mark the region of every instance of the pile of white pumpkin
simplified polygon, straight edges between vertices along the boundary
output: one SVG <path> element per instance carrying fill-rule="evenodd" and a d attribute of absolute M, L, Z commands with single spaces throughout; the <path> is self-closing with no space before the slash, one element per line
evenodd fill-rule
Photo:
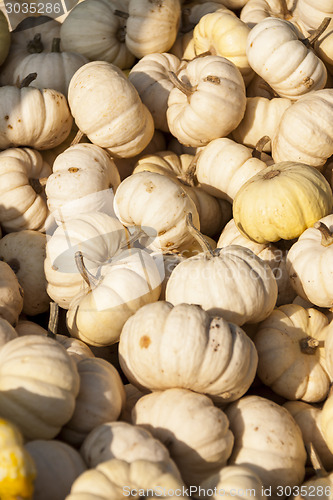
<path fill-rule="evenodd" d="M 223 0 L 190 2 L 178 0 L 82 0 L 62 19 L 10 16 L 11 31 L 3 4 L 0 9 L 0 273 L 0 500 L 110 500 L 133 496 L 257 499 L 333 499 L 333 193 L 333 0 Z"/>

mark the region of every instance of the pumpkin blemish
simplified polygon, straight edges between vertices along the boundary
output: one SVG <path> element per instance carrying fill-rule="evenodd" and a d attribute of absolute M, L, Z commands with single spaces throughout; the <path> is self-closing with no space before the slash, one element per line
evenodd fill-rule
<path fill-rule="evenodd" d="M 140 339 L 139 344 L 141 349 L 142 348 L 148 348 L 151 343 L 151 340 L 149 336 L 145 335 L 143 335 Z"/>

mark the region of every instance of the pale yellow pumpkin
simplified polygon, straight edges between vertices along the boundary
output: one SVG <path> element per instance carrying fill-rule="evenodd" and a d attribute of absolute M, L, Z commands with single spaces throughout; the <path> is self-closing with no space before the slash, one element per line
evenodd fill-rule
<path fill-rule="evenodd" d="M 9 28 L 8 23 L 6 17 L 2 11 L 0 13 L 0 48 L 1 46 L 0 53 L 0 64 L 1 66 L 4 62 L 8 54 L 10 47 L 10 45 L 11 41 Z"/>
<path fill-rule="evenodd" d="M 254 176 L 242 186 L 236 195 L 233 205 L 233 213 L 235 222 L 239 230 L 247 237 L 259 243 L 275 242 L 282 238 L 289 240 L 299 237 L 305 229 L 310 228 L 317 220 L 331 212 L 333 201 L 332 190 L 323 175 L 314 168 L 308 165 L 290 161 L 275 163 L 275 164 L 263 170 Z M 286 205 L 285 199 L 289 200 Z"/>
<path fill-rule="evenodd" d="M 152 138 L 154 130 L 154 124 L 152 116 L 141 100 L 135 88 L 120 69 L 116 65 L 101 61 L 93 61 L 83 66 L 74 74 L 69 85 L 68 98 L 71 111 L 77 125 L 82 132 L 95 144 L 109 150 L 113 157 L 131 157 L 141 152 L 148 144 Z"/>
<path fill-rule="evenodd" d="M 133 409 L 133 422 L 149 430 L 153 435 L 168 447 L 171 456 L 178 467 L 183 478 L 187 484 L 198 485 L 205 479 L 216 472 L 225 465 L 232 451 L 234 439 L 229 427 L 228 419 L 222 410 L 213 405 L 212 400 L 206 396 L 185 389 L 173 388 L 162 391 L 156 391 L 139 399 Z"/>
<path fill-rule="evenodd" d="M 204 15 L 195 27 L 193 32 L 194 48 L 197 56 L 210 50 L 211 53 L 224 57 L 234 63 L 241 73 L 244 79 L 246 86 L 250 82 L 254 74 L 247 57 L 246 50 L 248 37 L 251 29 L 232 12 L 227 10 L 218 10 L 218 11 Z"/>

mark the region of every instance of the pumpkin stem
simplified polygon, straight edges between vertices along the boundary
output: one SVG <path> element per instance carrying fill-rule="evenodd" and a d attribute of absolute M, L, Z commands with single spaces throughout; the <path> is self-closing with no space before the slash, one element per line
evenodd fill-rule
<path fill-rule="evenodd" d="M 197 162 L 200 155 L 201 151 L 198 151 L 193 157 L 186 171 L 183 179 L 186 183 L 192 187 L 198 185 L 198 181 L 195 174 L 196 172 Z"/>
<path fill-rule="evenodd" d="M 300 347 L 302 353 L 311 355 L 315 354 L 316 351 L 319 346 L 320 348 L 320 344 L 319 340 L 314 338 L 310 336 L 303 338 L 299 341 Z"/>
<path fill-rule="evenodd" d="M 210 245 L 206 239 L 194 225 L 193 222 L 192 214 L 190 211 L 186 216 L 186 224 L 189 230 L 195 238 L 199 243 L 204 253 L 213 257 L 215 256 L 214 252 Z"/>
<path fill-rule="evenodd" d="M 260 159 L 261 161 L 264 146 L 271 140 L 269 136 L 266 135 L 259 139 L 252 152 L 252 157 L 255 158 Z"/>
<path fill-rule="evenodd" d="M 21 83 L 18 84 L 18 88 L 23 89 L 21 88 L 27 87 L 29 86 L 31 82 L 35 80 L 37 77 L 37 73 L 35 72 L 36 73 L 31 73 L 24 78 L 21 82 Z"/>
<path fill-rule="evenodd" d="M 169 70 L 168 75 L 170 80 L 173 85 L 186 95 L 190 96 L 194 93 L 196 89 L 191 84 L 187 84 L 181 81 L 174 72 L 170 71 Z"/>
<path fill-rule="evenodd" d="M 331 18 L 329 17 L 325 17 L 317 29 L 307 38 L 303 40 L 301 40 L 305 45 L 308 48 L 312 47 L 321 35 L 327 28 L 331 20 Z"/>
<path fill-rule="evenodd" d="M 55 37 L 52 42 L 52 45 L 51 52 L 59 53 L 61 52 L 60 47 L 60 43 L 61 39 L 56 37 Z"/>
<path fill-rule="evenodd" d="M 117 31 L 115 36 L 119 43 L 124 43 L 126 38 L 126 30 L 125 26 L 120 26 Z"/>
<path fill-rule="evenodd" d="M 315 448 L 312 442 L 308 442 L 310 443 L 305 443 L 306 448 L 308 452 L 313 468 L 317 477 L 322 478 L 326 477 L 329 475 L 328 474 L 324 467 L 316 449 Z"/>
<path fill-rule="evenodd" d="M 89 272 L 84 263 L 83 257 L 83 253 L 81 251 L 77 251 L 75 254 L 75 262 L 78 270 L 81 276 L 87 284 L 90 289 L 97 286 L 98 282 L 97 278 Z"/>
<path fill-rule="evenodd" d="M 268 180 L 273 178 L 277 176 L 281 173 L 280 170 L 275 169 L 273 169 L 263 175 L 263 179 Z"/>
<path fill-rule="evenodd" d="M 37 33 L 33 38 L 33 39 L 28 42 L 27 43 L 27 52 L 32 54 L 35 53 L 39 53 L 43 52 L 44 48 L 41 38 L 41 34 L 39 33 Z"/>
<path fill-rule="evenodd" d="M 44 178 L 30 178 L 29 181 L 30 186 L 33 188 L 37 195 L 43 192 L 48 178 L 46 177 L 42 177 Z"/>
<path fill-rule="evenodd" d="M 115 16 L 125 19 L 128 19 L 129 15 L 129 13 L 116 9 L 113 12 Z"/>
<path fill-rule="evenodd" d="M 280 2 L 282 13 L 283 18 L 287 20 L 291 18 L 292 17 L 291 13 L 288 8 L 286 0 L 280 0 Z"/>
<path fill-rule="evenodd" d="M 85 134 L 80 130 L 78 130 L 75 136 L 70 144 L 70 146 L 72 146 L 78 144 L 84 136 Z"/>
<path fill-rule="evenodd" d="M 58 328 L 59 312 L 59 306 L 56 302 L 51 302 L 50 305 L 50 313 L 48 325 L 48 330 L 47 337 L 49 337 L 55 339 L 56 337 L 57 332 Z"/>
<path fill-rule="evenodd" d="M 330 246 L 333 242 L 333 232 L 331 232 L 329 228 L 322 222 L 318 221 L 313 226 L 314 228 L 319 230 L 321 233 L 321 245 L 326 247 Z"/>

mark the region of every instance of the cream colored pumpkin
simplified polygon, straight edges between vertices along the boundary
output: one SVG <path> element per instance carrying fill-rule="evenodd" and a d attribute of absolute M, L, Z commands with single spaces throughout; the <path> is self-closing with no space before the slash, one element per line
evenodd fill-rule
<path fill-rule="evenodd" d="M 312 29 L 316 29 L 318 27 L 325 17 L 333 17 L 333 4 L 332 0 L 323 0 L 319 3 L 314 0 L 298 0 L 296 6 L 296 10 L 297 14 L 304 26 L 308 31 Z"/>
<path fill-rule="evenodd" d="M 99 276 L 96 280 L 86 277 L 90 286 L 74 297 L 70 303 L 67 314 L 67 328 L 72 336 L 94 346 L 106 346 L 118 342 L 122 327 L 127 319 L 145 304 L 158 300 L 161 289 L 161 278 L 158 266 L 148 252 L 133 248 L 121 252 L 107 264 L 98 270 Z M 81 273 L 86 273 L 82 267 Z"/>
<path fill-rule="evenodd" d="M 5 319 L 1 317 L 0 318 L 0 348 L 5 344 L 11 340 L 17 337 L 18 335 L 14 327 Z"/>
<path fill-rule="evenodd" d="M 140 59 L 147 54 L 167 52 L 172 46 L 176 38 L 180 22 L 181 8 L 180 0 L 130 0 L 128 6 L 128 18 L 126 22 L 126 34 L 125 39 L 126 45 L 130 52 Z"/>
<path fill-rule="evenodd" d="M 63 50 L 73 52 L 77 52 L 83 55 L 91 61 L 105 61 L 113 64 L 122 69 L 128 68 L 132 66 L 135 60 L 134 56 L 128 49 L 125 42 L 126 30 L 126 20 L 122 17 L 115 14 L 115 11 L 121 10 L 126 13 L 128 12 L 128 0 L 124 1 L 114 0 L 110 1 L 102 0 L 85 0 L 73 9 L 61 25 L 60 35 Z"/>
<path fill-rule="evenodd" d="M 333 473 L 321 475 L 323 473 L 319 470 L 318 476 L 314 476 L 309 479 L 302 484 L 299 488 L 295 488 L 295 494 L 298 490 L 300 494 L 296 496 L 290 497 L 294 500 L 310 500 L 314 492 L 319 498 L 319 494 L 322 499 L 328 500 L 332 500 L 333 496 L 332 494 L 333 482 Z"/>
<path fill-rule="evenodd" d="M 71 79 L 74 74 L 80 67 L 88 62 L 87 58 L 81 54 L 73 52 L 60 52 L 60 38 L 54 38 L 51 52 L 44 52 L 27 55 L 18 65 L 13 73 L 14 82 L 20 82 L 30 73 L 37 72 L 37 77 L 34 81 L 34 86 L 40 89 L 51 88 L 67 96 L 68 92 L 68 86 Z"/>
<path fill-rule="evenodd" d="M 28 148 L 10 148 L 0 153 L 0 171 L 1 185 L 0 194 L 1 198 L 0 221 L 1 225 L 7 232 L 16 231 L 27 229 L 36 230 L 43 230 L 48 211 L 42 185 L 46 177 L 50 175 L 51 170 L 48 164 L 44 162 L 42 157 L 39 152 Z"/>
<path fill-rule="evenodd" d="M 178 264 L 172 273 L 166 287 L 166 300 L 174 305 L 180 304 L 184 302 L 190 304 L 198 304 L 210 314 L 221 316 L 226 320 L 241 326 L 245 323 L 256 323 L 265 319 L 273 311 L 277 298 L 277 285 L 273 273 L 268 264 L 254 254 L 250 249 L 235 245 L 231 245 L 210 253 L 206 252 L 189 258 Z"/>
<path fill-rule="evenodd" d="M 64 141 L 69 134 L 71 129 L 73 120 L 65 96 L 56 90 L 50 89 L 41 89 L 31 86 L 24 86 L 20 88 L 8 85 L 0 88 L 0 148 L 3 149 L 20 146 L 26 146 L 42 150 L 54 147 Z"/>
<path fill-rule="evenodd" d="M 333 147 L 331 138 L 333 134 L 333 89 L 324 89 L 312 92 L 308 95 L 304 96 L 286 110 L 281 119 L 275 135 L 272 139 L 272 155 L 275 162 L 288 161 L 302 162 L 320 169 L 324 165 L 326 161 L 333 153 Z"/>
<path fill-rule="evenodd" d="M 8 54 L 10 48 L 11 40 L 9 28 L 8 23 L 6 17 L 2 11 L 0 13 L 0 47 L 1 45 L 0 54 L 0 64 L 1 66 L 4 62 Z"/>
<path fill-rule="evenodd" d="M 89 432 L 99 425 L 110 421 L 117 420 L 120 414 L 125 401 L 125 394 L 124 387 L 119 374 L 115 367 L 103 359 L 95 357 L 87 357 L 77 362 L 77 366 L 80 379 L 80 389 L 76 399 L 74 412 L 70 420 L 63 426 L 59 435 L 60 439 L 76 447 L 80 446 Z"/>
<path fill-rule="evenodd" d="M 22 312 L 32 316 L 48 311 L 50 299 L 46 291 L 46 282 L 44 270 L 44 265 L 46 240 L 46 236 L 39 231 L 23 230 L 5 235 L 0 241 L 0 259 L 8 263 L 14 271 L 23 290 L 24 296 L 23 307 Z"/>
<path fill-rule="evenodd" d="M 23 307 L 23 290 L 14 272 L 7 263 L 0 261 L 0 273 L 1 278 L 0 283 L 0 317 L 8 321 L 14 328 L 18 321 L 18 319 Z"/>
<path fill-rule="evenodd" d="M 198 485 L 205 479 L 216 472 L 225 465 L 231 453 L 234 439 L 229 427 L 229 423 L 225 413 L 214 405 L 211 399 L 206 396 L 184 389 L 173 388 L 162 391 L 157 391 L 141 397 L 133 408 L 133 422 L 149 430 L 158 439 L 167 446 L 186 484 Z"/>
<path fill-rule="evenodd" d="M 282 405 L 291 413 L 291 414 L 299 426 L 303 436 L 303 440 L 306 446 L 310 446 L 310 442 L 315 449 L 324 467 L 328 470 L 332 470 L 333 464 L 333 454 L 328 447 L 322 432 L 320 423 L 321 413 L 321 408 L 301 401 L 288 401 Z"/>
<path fill-rule="evenodd" d="M 141 152 L 148 144 L 152 138 L 154 130 L 153 118 L 142 102 L 135 88 L 118 67 L 112 64 L 101 61 L 93 61 L 83 66 L 74 74 L 69 85 L 68 98 L 71 111 L 77 125 L 82 132 L 87 135 L 91 142 L 109 150 L 113 157 L 131 157 Z"/>
<path fill-rule="evenodd" d="M 83 143 L 71 146 L 57 156 L 53 164 L 53 172 L 47 180 L 45 190 L 47 197 L 47 203 L 52 215 L 59 221 L 63 222 L 80 214 L 95 211 L 104 211 L 110 215 L 115 215 L 112 208 L 113 196 L 120 183 L 120 175 L 114 162 L 105 150 L 96 145 Z"/>
<path fill-rule="evenodd" d="M 193 31 L 194 30 L 178 35 L 175 42 L 169 51 L 169 53 L 174 55 L 179 59 L 190 60 L 194 59 L 196 56 L 194 48 Z M 209 3 L 211 2 L 206 2 Z"/>
<path fill-rule="evenodd" d="M 192 212 L 195 227 L 200 227 L 199 215 L 194 202 L 186 193 L 180 183 L 167 176 L 154 172 L 142 171 L 123 180 L 116 192 L 114 203 L 115 214 L 125 227 L 138 226 L 150 237 L 146 245 L 154 250 L 167 251 L 180 250 L 192 243 L 194 238 L 188 231 L 186 224 L 186 213 Z"/>
<path fill-rule="evenodd" d="M 129 81 L 132 83 L 138 92 L 142 101 L 147 107 L 151 113 L 154 120 L 155 128 L 167 132 L 169 131 L 166 115 L 169 95 L 174 86 L 169 77 L 169 72 L 177 73 L 180 67 L 181 62 L 177 57 L 172 54 L 166 53 L 154 53 L 146 55 L 139 60 L 131 69 L 128 76 Z"/>
<path fill-rule="evenodd" d="M 230 61 L 224 57 L 211 55 L 196 58 L 184 65 L 174 80 L 176 86 L 170 93 L 168 101 L 167 120 L 170 131 L 183 145 L 196 147 L 205 145 L 212 140 L 227 135 L 238 126 L 245 113 L 246 102 L 244 81 L 237 67 Z"/>
<path fill-rule="evenodd" d="M 250 64 L 254 71 L 258 74 L 282 97 L 296 100 L 311 91 L 322 89 L 325 85 L 327 78 L 327 71 L 323 62 L 300 40 L 301 34 L 297 28 L 290 22 L 282 19 L 268 17 L 253 27 L 248 37 L 246 53 Z"/>
<path fill-rule="evenodd" d="M 332 281 L 330 277 L 332 273 L 331 264 L 331 255 L 333 251 L 333 215 L 327 215 L 316 222 L 313 227 L 310 227 L 300 235 L 298 241 L 293 244 L 288 253 L 287 258 L 287 268 L 290 278 L 290 283 L 298 295 L 316 305 L 322 307 L 332 307 L 333 303 L 333 294 Z"/>
<path fill-rule="evenodd" d="M 328 318 L 323 314 L 313 308 L 306 309 L 294 304 L 287 304 L 275 309 L 265 321 L 260 324 L 254 338 L 254 342 L 257 350 L 259 358 L 257 374 L 263 383 L 271 387 L 273 391 L 289 400 L 301 400 L 313 403 L 323 401 L 327 396 L 331 382 L 331 378 L 326 368 L 324 344 L 327 332 Z"/>
<path fill-rule="evenodd" d="M 292 101 L 286 98 L 276 98 L 270 99 L 258 96 L 259 97 L 248 97 L 245 114 L 238 127 L 231 133 L 234 140 L 249 147 L 254 148 L 260 139 L 264 136 L 271 138 L 275 135 L 280 120 L 285 110 L 291 105 Z M 271 141 L 268 141 L 263 150 L 267 152 L 271 152 Z"/>
<path fill-rule="evenodd" d="M 223 226 L 224 220 L 223 211 L 222 207 L 217 199 L 199 187 L 195 186 L 192 176 L 188 175 L 192 165 L 193 155 L 183 154 L 179 156 L 170 151 L 161 151 L 153 155 L 144 155 L 138 160 L 133 171 L 133 174 L 144 171 L 154 172 L 169 176 L 173 179 L 178 179 L 186 193 L 191 197 L 195 204 L 199 215 L 201 231 L 208 236 L 213 236 L 217 234 Z"/>
<path fill-rule="evenodd" d="M 186 2 L 182 7 L 182 15 L 180 28 L 178 33 L 187 33 L 193 30 L 203 16 L 209 13 L 214 12 L 218 10 L 230 12 L 226 5 L 227 0 L 224 0 L 223 4 L 217 1 L 191 2 Z"/>
<path fill-rule="evenodd" d="M 57 435 L 61 428 L 71 417 L 74 411 L 76 397 L 79 390 L 79 377 L 75 362 L 70 357 L 64 348 L 53 339 L 37 335 L 31 335 L 14 339 L 4 345 L 0 351 L 0 390 L 1 416 L 9 419 L 19 427 L 26 439 L 51 439 Z"/>
<path fill-rule="evenodd" d="M 0 82 L 2 86 L 15 84 L 14 76 L 14 72 L 18 64 L 28 55 L 32 53 L 39 53 L 43 51 L 51 52 L 52 42 L 55 37 L 59 37 L 61 24 L 49 16 L 41 16 L 38 18 L 30 16 L 25 13 L 21 21 L 10 34 L 11 42 L 9 52 L 5 62 L 1 65 Z"/>
<path fill-rule="evenodd" d="M 333 72 L 333 24 L 332 19 L 327 27 L 315 43 L 314 48 L 318 56 L 322 59 L 326 66 L 331 76 Z M 328 16 L 332 18 L 333 14 Z"/>
<path fill-rule="evenodd" d="M 237 228 L 233 219 L 231 219 L 225 226 L 218 240 L 217 245 L 218 248 L 224 248 L 230 245 L 239 245 L 250 249 L 259 257 L 269 264 L 275 277 L 278 287 L 278 291 L 277 306 L 290 303 L 296 297 L 296 292 L 290 287 L 289 276 L 286 266 L 286 261 L 287 251 L 280 249 L 272 244 L 261 244 L 254 242 L 243 236 Z"/>
<path fill-rule="evenodd" d="M 76 251 L 82 251 L 84 255 L 86 268 L 92 273 L 96 273 L 99 266 L 112 257 L 122 248 L 127 248 L 129 238 L 127 230 L 116 218 L 101 212 L 91 212 L 69 220 L 55 229 L 53 234 L 50 230 L 46 248 L 46 258 L 44 262 L 44 267 L 47 283 L 47 294 L 63 308 L 67 309 L 71 300 L 82 290 L 87 288 L 84 280 L 81 276 L 75 263 L 75 255 Z"/>
<path fill-rule="evenodd" d="M 34 482 L 36 475 L 36 469 L 34 461 L 30 454 L 25 449 L 23 445 L 23 437 L 18 427 L 8 420 L 0 418 L 0 472 L 1 476 L 0 489 L 0 497 L 4 500 L 18 499 L 29 500 L 33 499 L 34 489 Z"/>
<path fill-rule="evenodd" d="M 147 430 L 139 426 L 124 422 L 118 421 L 112 421 L 96 426 L 86 437 L 80 449 L 80 452 L 88 468 L 94 468 L 100 463 L 113 459 L 125 460 L 126 462 L 131 463 L 137 460 L 150 460 L 157 463 L 162 463 L 167 467 L 169 471 L 179 475 L 179 471 L 171 458 L 167 448 Z"/>
<path fill-rule="evenodd" d="M 200 485 L 204 493 L 197 496 L 201 499 L 214 498 L 214 500 L 218 500 L 221 495 L 231 496 L 237 500 L 246 499 L 263 500 L 267 498 L 263 491 L 264 491 L 263 484 L 259 476 L 252 471 L 249 467 L 240 465 L 230 465 L 222 468 L 219 472 L 205 480 Z M 213 495 L 209 494 L 213 490 Z"/>
<path fill-rule="evenodd" d="M 333 201 L 332 190 L 323 175 L 314 168 L 305 164 L 298 163 L 291 161 L 285 161 L 273 165 L 261 171 L 244 184 L 237 193 L 233 205 L 233 216 L 238 229 L 247 237 L 259 243 L 275 242 L 282 238 L 289 240 L 299 237 L 303 232 L 317 221 L 331 212 Z"/>
<path fill-rule="evenodd" d="M 38 439 L 26 443 L 25 448 L 35 462 L 37 474 L 34 486 L 34 500 L 45 500 L 46 491 L 48 500 L 63 500 L 70 491 L 72 484 L 77 477 L 87 469 L 86 465 L 83 460 L 79 452 L 67 444 L 57 439 L 46 440 Z"/>
<path fill-rule="evenodd" d="M 293 16 L 295 8 L 295 4 L 294 0 L 249 0 L 243 7 L 240 13 L 240 19 L 244 22 L 251 28 L 252 28 L 261 21 L 269 17 L 273 17 L 287 20 L 294 23 L 296 20 Z"/>
<path fill-rule="evenodd" d="M 150 496 L 158 498 L 167 498 L 171 500 L 182 499 L 187 498 L 180 493 L 186 488 L 181 479 L 168 471 L 165 465 L 146 460 L 138 460 L 129 464 L 121 460 L 113 459 L 100 464 L 94 469 L 88 470 L 76 479 L 72 486 L 71 493 L 67 496 L 65 500 L 120 500 L 125 495 L 138 495 L 143 496 L 145 491 L 149 491 Z M 171 494 L 169 492 L 178 492 Z"/>
<path fill-rule="evenodd" d="M 159 391 L 176 387 L 183 388 L 208 395 L 215 401 L 225 403 L 239 398 L 248 390 L 254 379 L 257 366 L 257 352 L 252 342 L 242 329 L 220 317 L 211 318 L 197 305 L 181 304 L 174 307 L 169 302 L 159 301 L 140 308 L 125 324 L 120 335 L 119 350 L 119 359 L 122 370 L 129 381 L 143 390 Z M 173 352 L 173 346 L 178 346 Z"/>
<path fill-rule="evenodd" d="M 333 408 L 333 396 L 331 393 L 326 400 L 322 408 L 320 418 L 320 426 L 325 440 L 329 449 L 333 454 L 333 412 L 332 414 Z"/>
<path fill-rule="evenodd" d="M 326 358 L 326 364 L 327 370 L 331 378 L 333 379 L 333 331 L 332 312 L 330 309 L 328 312 L 327 318 L 328 317 L 329 324 L 326 328 L 325 348 Z"/>
<path fill-rule="evenodd" d="M 202 188 L 211 195 L 232 202 L 240 188 L 250 179 L 256 174 L 267 167 L 265 162 L 257 158 L 252 156 L 252 151 L 245 146 L 237 143 L 229 138 L 224 137 L 212 140 L 209 144 L 200 151 L 197 156 L 195 175 Z"/>
<path fill-rule="evenodd" d="M 306 453 L 300 429 L 293 418 L 287 410 L 274 402 L 260 396 L 245 396 L 230 405 L 225 411 L 230 422 L 230 427 L 235 437 L 235 442 L 232 454 L 229 460 L 230 465 L 235 464 L 246 465 L 258 475 L 266 488 L 271 488 L 270 495 L 271 499 L 285 498 L 285 488 L 300 485 L 304 478 L 305 472 Z"/>
<path fill-rule="evenodd" d="M 250 82 L 254 74 L 247 57 L 246 50 L 248 37 L 251 29 L 232 12 L 227 10 L 220 10 L 203 16 L 195 27 L 193 32 L 194 48 L 197 56 L 210 50 L 211 53 L 224 57 L 234 63 L 241 73 L 244 79 L 246 85 Z"/>

